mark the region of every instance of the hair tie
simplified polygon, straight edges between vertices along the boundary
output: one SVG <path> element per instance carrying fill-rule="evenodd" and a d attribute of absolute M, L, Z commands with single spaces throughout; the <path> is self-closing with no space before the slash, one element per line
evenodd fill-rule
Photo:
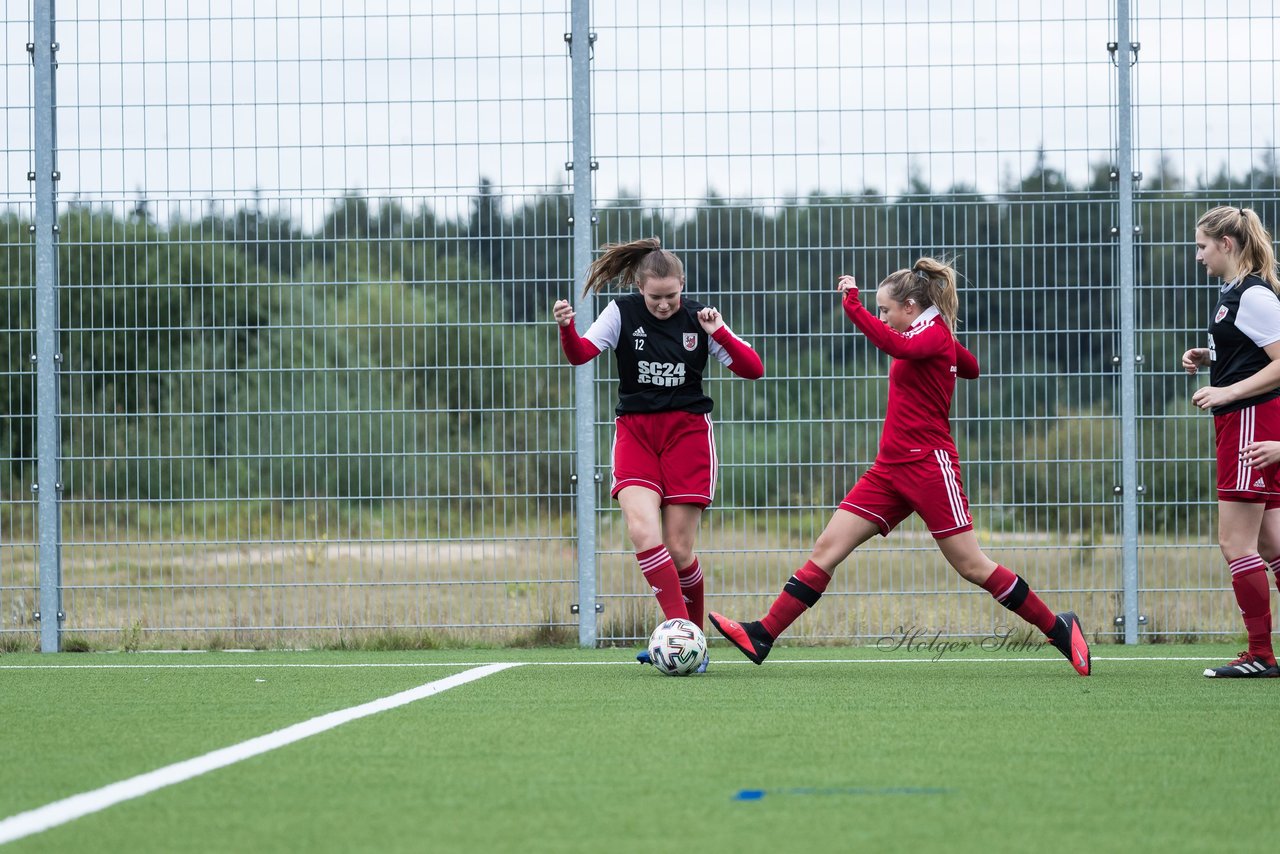
<path fill-rule="evenodd" d="M 925 270 L 917 269 L 912 272 L 922 280 L 927 281 L 929 277 Z"/>
<path fill-rule="evenodd" d="M 1240 216 L 1243 217 L 1245 216 L 1245 210 L 1243 207 L 1239 207 L 1238 210 Z"/>

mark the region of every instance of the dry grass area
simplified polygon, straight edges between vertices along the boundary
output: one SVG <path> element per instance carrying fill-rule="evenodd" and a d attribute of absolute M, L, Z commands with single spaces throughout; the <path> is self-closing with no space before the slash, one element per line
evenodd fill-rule
<path fill-rule="evenodd" d="M 459 644 L 531 644 L 577 642 L 576 567 L 573 539 L 559 535 L 512 532 L 505 536 L 444 542 L 389 539 L 252 542 L 234 546 L 187 543 L 140 545 L 116 535 L 111 544 L 70 544 L 63 549 L 67 638 L 99 648 L 215 648 L 347 645 L 429 646 Z M 1009 614 L 948 569 L 927 533 L 910 523 L 890 537 L 869 542 L 839 569 L 824 601 L 798 623 L 789 639 L 798 642 L 866 642 L 916 629 L 952 636 L 989 635 L 1011 625 Z M 1023 575 L 1054 610 L 1074 609 L 1097 640 L 1113 640 L 1121 607 L 1121 543 L 1049 535 L 979 534 L 991 556 Z M 1200 634 L 1237 632 L 1238 618 L 1216 547 L 1206 542 L 1144 543 L 1139 552 L 1144 634 L 1157 641 L 1188 640 Z M 720 518 L 704 527 L 699 550 L 707 579 L 708 607 L 745 618 L 755 618 L 767 608 L 792 570 L 803 562 L 820 521 L 788 531 L 770 521 L 748 528 Z M 605 522 L 600 533 L 600 640 L 628 644 L 647 634 L 657 618 L 656 605 L 616 527 Z M 10 543 L 0 550 L 0 637 L 12 647 L 16 638 L 35 637 L 35 550 Z"/>

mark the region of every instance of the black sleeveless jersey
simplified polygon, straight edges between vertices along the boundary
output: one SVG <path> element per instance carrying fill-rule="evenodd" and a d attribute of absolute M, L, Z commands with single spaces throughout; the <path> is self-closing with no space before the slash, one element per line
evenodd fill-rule
<path fill-rule="evenodd" d="M 686 411 L 697 414 L 711 413 L 714 402 L 703 392 L 702 379 L 709 356 L 709 337 L 698 322 L 696 315 L 703 305 L 682 296 L 680 308 L 666 319 L 659 319 L 649 312 L 640 293 L 636 292 L 614 300 L 620 315 L 621 325 L 615 355 L 620 385 L 616 414 Z"/>
<path fill-rule="evenodd" d="M 1225 288 L 1221 293 L 1209 329 L 1210 359 L 1210 386 L 1225 387 L 1252 376 L 1272 361 L 1263 348 L 1257 346 L 1251 338 L 1235 326 L 1242 295 L 1251 287 L 1270 287 L 1262 278 L 1249 274 L 1237 286 Z M 1280 397 L 1280 389 L 1274 389 L 1259 395 L 1211 409 L 1214 415 L 1224 414 Z"/>

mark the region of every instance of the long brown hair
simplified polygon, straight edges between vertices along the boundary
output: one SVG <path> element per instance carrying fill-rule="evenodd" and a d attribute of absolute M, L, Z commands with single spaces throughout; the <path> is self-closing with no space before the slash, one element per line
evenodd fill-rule
<path fill-rule="evenodd" d="M 1257 213 L 1251 209 L 1241 207 L 1219 206 L 1208 211 L 1200 217 L 1196 227 L 1209 238 L 1218 239 L 1230 236 L 1239 247 L 1240 267 L 1236 273 L 1241 276 L 1251 274 L 1259 276 L 1275 291 L 1280 295 L 1280 278 L 1277 274 L 1275 253 L 1271 235 L 1263 225 Z"/>
<path fill-rule="evenodd" d="M 684 277 L 683 264 L 675 254 L 662 248 L 659 238 L 652 237 L 619 244 L 607 244 L 602 247 L 604 253 L 591 264 L 583 291 L 584 296 L 589 292 L 599 292 L 612 279 L 619 278 L 621 286 L 641 286 L 650 277 L 666 278 L 674 276 Z"/>
<path fill-rule="evenodd" d="M 901 304 L 911 298 L 924 309 L 935 305 L 946 321 L 954 338 L 958 316 L 957 274 L 949 262 L 930 257 L 921 257 L 908 269 L 896 271 L 885 278 L 879 286 L 888 288 L 888 295 Z"/>

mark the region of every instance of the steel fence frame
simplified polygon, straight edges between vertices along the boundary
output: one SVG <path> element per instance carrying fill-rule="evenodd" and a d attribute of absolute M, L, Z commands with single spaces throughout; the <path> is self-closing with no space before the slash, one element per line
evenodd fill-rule
<path fill-rule="evenodd" d="M 657 233 L 687 261 L 693 295 L 720 300 L 729 321 L 764 354 L 769 377 L 753 386 L 713 377 L 725 482 L 700 536 L 712 606 L 738 613 L 767 606 L 875 447 L 885 366 L 857 345 L 814 293 L 850 264 L 865 282 L 918 253 L 951 253 L 967 275 L 962 334 L 984 361 L 988 384 L 958 391 L 955 425 L 982 542 L 1054 602 L 1072 603 L 1095 634 L 1124 643 L 1239 633 L 1212 537 L 1206 421 L 1183 407 L 1172 349 L 1203 334 L 1168 294 L 1207 285 L 1186 281 L 1187 211 L 1225 200 L 1256 205 L 1274 229 L 1280 208 L 1275 184 L 1231 171 L 1275 151 L 1276 79 L 1199 104 L 1167 99 L 1163 73 L 1217 80 L 1217 60 L 1162 51 L 1209 20 L 1195 2 L 1148 11 L 1134 0 L 1091 0 L 1070 13 L 1020 3 L 1007 20 L 986 5 L 801 4 L 784 22 L 770 5 L 633 7 L 599 2 L 342 13 L 336 58 L 325 21 L 282 2 L 247 19 L 190 9 L 175 21 L 109 13 L 57 21 L 52 0 L 34 0 L 26 45 L 28 144 L 8 147 L 9 164 L 26 157 L 29 185 L 10 191 L 12 269 L 30 269 L 4 290 L 30 289 L 32 314 L 5 322 L 10 349 L 31 344 L 30 363 L 4 372 L 35 441 L 7 450 L 11 486 L 0 503 L 0 641 L 37 636 L 44 652 L 78 642 L 215 646 L 479 641 L 632 644 L 657 618 L 606 490 L 613 390 L 611 365 L 562 366 L 546 316 L 552 298 L 576 292 L 600 244 Z M 980 639 L 1002 631 L 1004 617 L 981 593 L 950 575 L 917 524 L 858 553 L 797 640 L 870 642 L 915 628 Z M 180 59 L 188 90 L 136 103 L 124 84 L 104 95 L 104 72 L 145 75 L 155 55 L 77 51 L 94 31 L 170 35 L 184 24 L 210 41 L 199 59 Z M 1194 109 L 1232 119 L 1249 110 L 1248 139 L 1225 150 L 1225 185 L 1209 180 L 1221 154 L 1210 141 L 1173 147 L 1203 187 L 1165 180 L 1164 110 L 1188 123 Z M 106 269 L 81 269 L 99 246 L 148 257 L 148 278 L 115 278 L 119 303 L 68 310 L 68 293 L 101 288 Z M 121 121 L 209 123 L 209 143 L 131 143 L 91 129 L 118 110 Z M 90 362 L 63 346 L 130 334 L 170 341 L 165 364 Z M 891 55 L 892 46 L 940 32 L 955 46 L 981 29 L 1015 57 Z M 214 177 L 129 198 L 136 165 L 154 154 Z M 347 41 L 380 26 L 390 43 L 421 26 L 431 46 L 377 57 Z M 877 93 L 952 77 L 946 105 L 905 106 Z M 135 410 L 109 410 L 95 391 L 107 382 L 164 387 Z M 1070 269 L 993 268 L 1021 246 L 1066 258 Z M 1008 117 L 1029 111 L 1062 140 L 999 135 Z M 969 173 L 1029 163 L 1026 177 L 984 190 Z M 1049 318 L 1024 329 L 1018 295 L 1039 286 Z M 119 162 L 119 182 L 87 186 L 72 167 Z M 254 181 L 271 159 L 295 181 L 262 197 Z M 563 177 L 540 183 L 506 162 L 514 159 L 563 167 Z M 460 173 L 488 155 L 500 175 L 477 191 Z M 363 198 L 345 184 L 352 166 L 380 164 Z M 802 171 L 840 178 L 839 189 L 804 194 Z M 830 154 L 816 139 L 856 134 L 858 152 Z M 929 146 L 902 142 L 897 125 L 934 127 Z M 186 288 L 206 313 L 161 314 Z M 351 111 L 335 139 L 306 140 L 307 113 L 331 131 Z M 251 91 L 223 101 L 212 78 L 223 72 Z M 281 61 L 263 34 L 297 39 L 297 55 Z M 517 141 L 488 142 L 486 123 L 518 125 Z M 573 294 L 581 326 L 607 298 Z M 754 190 L 761 173 L 794 175 L 788 189 Z M 214 49 L 221 34 L 249 38 L 248 54 Z M 1280 15 L 1272 7 L 1248 18 L 1274 35 Z M 430 150 L 431 179 L 419 178 L 413 150 Z M 359 77 L 333 76 L 332 63 L 352 57 Z M 1073 289 L 1098 308 L 1076 312 L 1064 296 Z M 1108 171 L 1070 187 L 1071 167 Z M 194 257 L 214 242 L 236 250 L 212 260 Z M 261 94 L 261 65 L 286 81 Z M 206 353 L 183 348 L 195 334 L 213 335 Z M 834 78 L 841 90 L 826 101 L 811 89 Z M 519 292 L 498 306 L 486 294 L 512 285 Z M 76 100 L 57 96 L 60 62 Z M 306 96 L 308 72 L 319 78 L 318 102 Z M 1013 79 L 1013 97 L 984 93 Z M 714 181 L 746 180 L 717 197 Z M 60 46 L 59 23 L 82 38 Z M 146 314 L 127 326 L 115 311 Z"/>

